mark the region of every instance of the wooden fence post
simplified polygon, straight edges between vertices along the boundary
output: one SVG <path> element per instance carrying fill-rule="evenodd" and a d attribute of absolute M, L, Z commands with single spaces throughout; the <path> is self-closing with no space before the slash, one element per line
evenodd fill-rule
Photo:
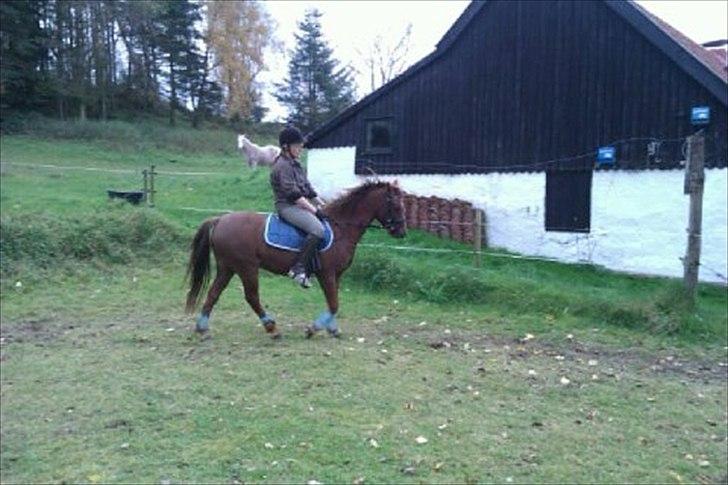
<path fill-rule="evenodd" d="M 143 188 L 144 200 L 145 204 L 149 205 L 149 198 L 148 177 L 148 173 L 147 169 L 142 170 L 143 178 Z"/>
<path fill-rule="evenodd" d="M 150 180 L 149 195 L 149 206 L 154 208 L 155 181 L 155 176 L 156 174 L 155 169 L 155 165 L 151 165 L 151 169 L 149 173 Z"/>
<path fill-rule="evenodd" d="M 482 232 L 482 212 L 480 209 L 474 208 L 474 218 L 473 237 L 474 245 L 473 243 L 474 253 L 474 261 L 475 267 L 481 267 Z"/>
<path fill-rule="evenodd" d="M 687 157 L 684 189 L 685 193 L 690 195 L 689 213 L 688 236 L 686 255 L 683 261 L 684 265 L 684 276 L 683 281 L 686 294 L 690 302 L 694 304 L 698 279 L 700 261 L 702 214 L 703 195 L 705 175 L 704 174 L 704 139 L 702 131 L 687 138 Z"/>

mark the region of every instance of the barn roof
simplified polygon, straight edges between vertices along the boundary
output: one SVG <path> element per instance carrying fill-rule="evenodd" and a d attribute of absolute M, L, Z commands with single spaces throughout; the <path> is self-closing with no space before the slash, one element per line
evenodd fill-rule
<path fill-rule="evenodd" d="M 622 17 L 718 99 L 723 104 L 728 106 L 728 73 L 725 66 L 714 53 L 696 43 L 661 19 L 647 11 L 632 0 L 604 0 L 605 4 Z M 311 144 L 330 132 L 357 113 L 358 111 L 394 89 L 445 54 L 460 35 L 489 1 L 474 0 L 467 7 L 438 43 L 434 51 L 410 67 L 398 76 L 371 93 L 308 135 L 306 144 Z"/>

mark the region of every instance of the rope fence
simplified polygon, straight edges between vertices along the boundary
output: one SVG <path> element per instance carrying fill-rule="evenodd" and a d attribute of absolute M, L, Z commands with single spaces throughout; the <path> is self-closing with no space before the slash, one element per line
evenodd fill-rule
<path fill-rule="evenodd" d="M 474 256 L 475 267 L 480 266 L 480 256 L 552 262 L 565 262 L 555 258 L 498 253 L 482 250 L 482 243 L 485 239 L 485 218 L 481 210 L 464 201 L 442 199 L 435 197 L 418 197 L 408 194 L 405 201 L 405 210 L 408 226 L 424 230 L 439 236 L 473 244 L 473 250 L 368 244 L 364 243 L 359 246 L 371 248 L 413 252 L 466 254 Z M 150 206 L 154 206 L 154 181 L 156 175 L 188 177 L 237 177 L 238 173 L 211 171 L 184 171 L 156 170 L 153 164 L 150 169 L 118 169 L 72 165 L 38 164 L 1 161 L 2 168 L 15 166 L 32 169 L 42 169 L 130 175 L 144 175 L 143 200 Z M 563 168 L 565 163 L 596 157 L 598 151 L 592 150 L 578 155 L 530 163 L 505 165 L 446 164 L 450 167 L 466 171 L 460 175 L 497 172 L 504 170 L 543 170 L 558 163 Z M 669 143 L 680 143 L 680 153 L 686 158 L 687 137 L 661 139 L 656 137 L 634 137 L 614 141 L 603 146 L 615 146 L 637 142 L 649 142 L 648 151 L 653 156 L 657 154 L 657 162 L 641 168 L 659 168 L 659 149 Z M 193 212 L 221 214 L 235 212 L 229 209 L 203 208 L 185 206 L 174 209 Z M 726 275 L 701 263 L 697 264 L 724 282 L 728 283 Z M 439 167 L 444 164 L 426 164 L 417 164 L 417 168 Z M 589 168 L 585 165 L 576 168 Z"/>
<path fill-rule="evenodd" d="M 117 169 L 93 167 L 81 166 L 71 166 L 47 164 L 34 164 L 14 162 L 8 162 L 4 161 L 0 164 L 8 166 L 17 166 L 37 169 L 41 168 L 59 170 L 68 170 L 87 171 L 117 174 L 134 174 L 138 175 L 142 173 L 142 169 L 135 170 L 127 169 Z M 236 176 L 239 174 L 228 172 L 198 172 L 194 171 L 190 172 L 176 171 L 155 171 L 154 174 L 177 176 Z"/>

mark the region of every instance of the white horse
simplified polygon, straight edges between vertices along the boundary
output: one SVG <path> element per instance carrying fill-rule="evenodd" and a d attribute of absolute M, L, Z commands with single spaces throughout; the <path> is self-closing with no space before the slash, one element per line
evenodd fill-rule
<path fill-rule="evenodd" d="M 246 155 L 248 166 L 255 168 L 259 164 L 271 166 L 281 151 L 278 147 L 271 145 L 261 147 L 252 142 L 243 134 L 239 134 L 237 138 L 238 148 L 240 150 Z"/>

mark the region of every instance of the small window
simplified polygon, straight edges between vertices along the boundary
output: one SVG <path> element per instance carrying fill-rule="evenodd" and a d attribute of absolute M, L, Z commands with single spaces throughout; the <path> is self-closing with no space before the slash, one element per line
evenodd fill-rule
<path fill-rule="evenodd" d="M 371 154 L 388 154 L 393 153 L 394 139 L 394 129 L 393 118 L 389 117 L 385 118 L 365 120 L 366 140 L 366 153 Z"/>
<path fill-rule="evenodd" d="M 545 227 L 546 231 L 575 232 L 590 232 L 591 195 L 592 175 L 591 169 L 583 171 L 546 171 L 546 194 Z"/>

